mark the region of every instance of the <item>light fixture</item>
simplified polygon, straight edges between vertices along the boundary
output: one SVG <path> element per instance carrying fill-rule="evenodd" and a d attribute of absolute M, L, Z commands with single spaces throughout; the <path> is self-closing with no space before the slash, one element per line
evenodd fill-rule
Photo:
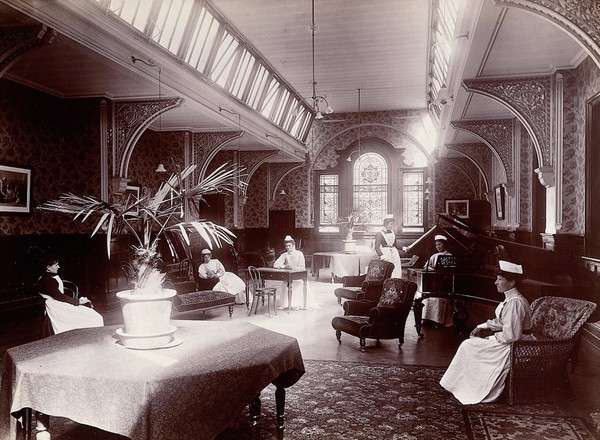
<path fill-rule="evenodd" d="M 358 152 L 358 157 L 360 157 L 362 153 L 361 150 L 361 125 L 362 121 L 361 114 L 361 90 L 359 87 L 358 92 L 358 120 L 359 118 L 358 125 L 358 149 L 350 153 L 350 154 L 346 160 L 346 161 L 351 162 L 352 160 L 352 154 Z"/>
<path fill-rule="evenodd" d="M 278 194 L 282 195 L 286 195 L 286 193 L 284 189 L 281 189 L 280 193 Z"/>
<path fill-rule="evenodd" d="M 159 163 L 155 171 L 155 172 L 159 173 L 163 173 L 167 171 L 163 163 Z"/>
<path fill-rule="evenodd" d="M 315 75 L 315 32 L 316 28 L 314 14 L 314 0 L 312 0 L 312 21 L 311 25 L 312 43 L 312 94 L 313 108 L 315 112 L 315 119 L 320 120 L 324 118 L 321 111 L 321 106 L 324 105 L 326 106 L 324 112 L 326 114 L 330 114 L 334 112 L 334 110 L 329 104 L 327 100 L 325 95 L 317 95 Z"/>
<path fill-rule="evenodd" d="M 433 181 L 431 177 L 428 177 L 425 182 L 425 183 L 429 185 L 434 183 L 433 182 Z"/>

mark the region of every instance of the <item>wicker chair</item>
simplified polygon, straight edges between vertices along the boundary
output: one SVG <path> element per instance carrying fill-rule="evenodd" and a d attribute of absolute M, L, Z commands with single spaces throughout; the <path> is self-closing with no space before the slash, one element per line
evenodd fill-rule
<path fill-rule="evenodd" d="M 596 308 L 596 304 L 588 301 L 570 298 L 545 296 L 537 299 L 531 304 L 532 312 L 532 334 L 536 337 L 536 341 L 516 341 L 511 344 L 510 363 L 507 392 L 509 404 L 557 401 L 568 398 L 572 392 L 568 376 L 568 360 L 575 361 L 581 337 L 581 330 L 586 321 Z"/>
<path fill-rule="evenodd" d="M 334 293 L 337 298 L 338 304 L 341 304 L 342 298 L 349 300 L 366 300 L 378 302 L 384 280 L 390 277 L 394 268 L 394 264 L 385 260 L 374 259 L 369 262 L 367 273 L 362 275 L 352 276 L 343 276 L 343 287 L 335 289 Z"/>
<path fill-rule="evenodd" d="M 352 300 L 344 302 L 344 316 L 335 317 L 332 321 L 332 326 L 336 331 L 336 339 L 341 345 L 341 331 L 359 338 L 361 351 L 365 352 L 365 338 L 378 339 L 399 339 L 399 349 L 404 342 L 405 323 L 410 312 L 417 286 L 414 282 L 398 278 L 389 278 L 384 281 L 380 298 L 377 304 L 369 301 L 356 301 Z"/>

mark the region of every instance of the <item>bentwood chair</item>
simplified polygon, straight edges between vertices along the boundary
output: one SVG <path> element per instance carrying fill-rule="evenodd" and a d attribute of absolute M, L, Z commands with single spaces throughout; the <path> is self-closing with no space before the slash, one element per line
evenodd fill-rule
<path fill-rule="evenodd" d="M 342 299 L 351 300 L 366 300 L 378 302 L 384 280 L 390 277 L 394 268 L 394 264 L 385 260 L 375 259 L 369 262 L 368 268 L 366 274 L 355 276 L 344 276 L 342 287 L 335 289 L 334 293 L 337 299 L 339 305 Z"/>
<path fill-rule="evenodd" d="M 264 282 L 258 270 L 255 266 L 248 266 L 249 282 L 248 288 L 252 296 L 252 302 L 248 314 L 252 313 L 253 308 L 256 315 L 260 301 L 264 305 L 265 298 L 267 298 L 267 311 L 270 318 L 271 301 L 271 297 L 273 301 L 273 311 L 276 315 L 276 295 L 277 287 L 265 287 Z"/>
<path fill-rule="evenodd" d="M 531 304 L 532 314 L 532 333 L 536 340 L 522 340 L 511 343 L 510 360 L 510 370 L 507 382 L 508 404 L 560 401 L 569 398 L 572 393 L 568 375 L 569 360 L 574 365 L 576 360 L 583 326 L 596 308 L 595 303 L 578 299 L 562 297 L 545 296 L 537 299 Z"/>
<path fill-rule="evenodd" d="M 341 332 L 347 333 L 359 338 L 361 352 L 365 351 L 365 338 L 377 339 L 399 339 L 399 349 L 404 342 L 405 325 L 410 312 L 417 286 L 414 282 L 398 278 L 388 278 L 383 283 L 382 291 L 378 303 L 351 300 L 344 302 L 344 316 L 335 317 L 332 321 L 332 326 L 335 330 L 337 340 L 341 345 Z"/>

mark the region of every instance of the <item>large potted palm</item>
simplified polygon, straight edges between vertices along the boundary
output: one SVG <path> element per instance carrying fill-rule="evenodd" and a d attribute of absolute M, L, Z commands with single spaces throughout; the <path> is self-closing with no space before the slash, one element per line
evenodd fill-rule
<path fill-rule="evenodd" d="M 203 219 L 188 221 L 183 220 L 185 206 L 197 206 L 206 194 L 218 192 L 233 192 L 244 183 L 240 178 L 241 168 L 228 164 L 223 164 L 200 182 L 186 189 L 185 181 L 195 170 L 196 164 L 174 173 L 153 195 L 145 191 L 138 197 L 130 195 L 119 203 L 109 203 L 92 196 L 81 196 L 70 193 L 61 194 L 58 199 L 45 202 L 38 208 L 45 211 L 59 212 L 73 215 L 75 220 L 84 222 L 92 218 L 96 223 L 91 236 L 103 231 L 106 235 L 107 254 L 110 259 L 111 239 L 117 233 L 129 233 L 136 243 L 132 246 L 132 259 L 126 267 L 132 288 L 117 293 L 123 310 L 124 328 L 116 331 L 123 345 L 130 348 L 157 348 L 173 343 L 175 327 L 170 324 L 171 300 L 176 293 L 173 289 L 164 289 L 165 275 L 160 269 L 161 257 L 157 246 L 166 231 L 175 231 L 189 244 L 191 234 L 199 234 L 210 248 L 233 243 L 234 234 L 226 228 Z"/>

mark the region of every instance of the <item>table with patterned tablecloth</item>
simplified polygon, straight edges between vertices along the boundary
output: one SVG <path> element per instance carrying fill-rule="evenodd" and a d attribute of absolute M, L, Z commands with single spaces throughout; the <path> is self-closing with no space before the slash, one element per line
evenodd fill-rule
<path fill-rule="evenodd" d="M 12 416 L 25 407 L 50 415 L 66 417 L 78 423 L 93 426 L 137 440 L 148 439 L 212 439 L 251 402 L 255 404 L 262 390 L 272 382 L 277 386 L 276 398 L 285 397 L 284 387 L 293 385 L 305 371 L 297 339 L 244 322 L 206 322 L 177 320 L 172 322 L 177 328 L 172 347 L 152 350 L 133 350 L 122 347 L 115 334 L 119 326 L 74 330 L 9 349 L 6 354 L 0 391 L 0 432 L 3 440 L 16 437 L 16 419 Z M 283 407 L 278 408 L 278 422 L 283 423 Z"/>

